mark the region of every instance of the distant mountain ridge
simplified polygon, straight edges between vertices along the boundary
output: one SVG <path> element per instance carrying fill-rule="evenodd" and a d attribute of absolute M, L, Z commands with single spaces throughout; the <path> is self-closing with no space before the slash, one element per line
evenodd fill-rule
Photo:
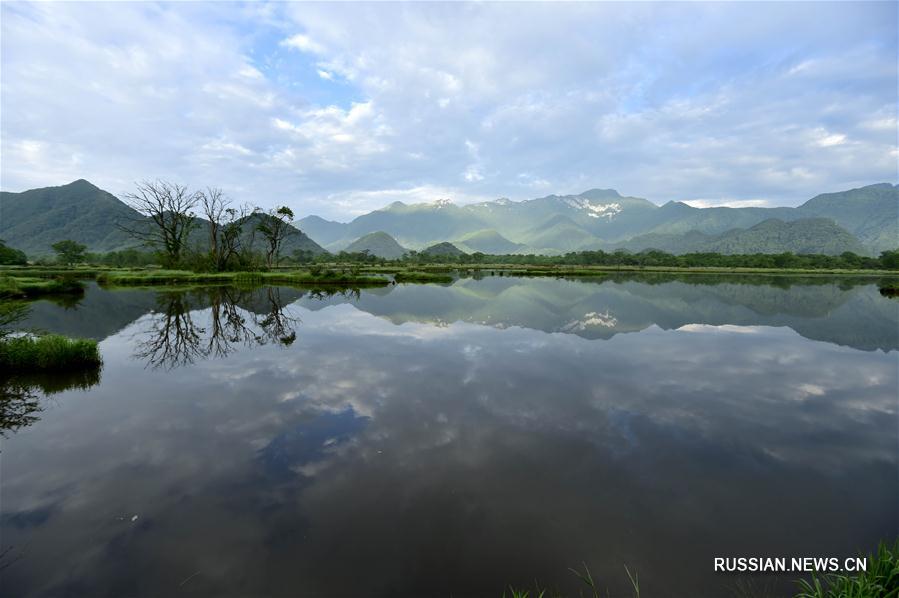
<path fill-rule="evenodd" d="M 0 237 L 11 246 L 25 251 L 30 257 L 53 254 L 51 245 L 59 240 L 70 239 L 86 245 L 91 252 L 107 252 L 141 246 L 140 242 L 119 227 L 123 224 L 138 228 L 143 220 L 150 226 L 149 221 L 116 197 L 83 179 L 65 185 L 30 190 L 19 193 L 0 192 Z M 288 255 L 295 250 L 309 251 L 316 254 L 326 251 L 293 226 L 282 244 L 282 254 Z M 254 226 L 267 215 L 256 213 L 246 217 L 241 226 L 243 236 L 262 251 L 262 236 L 253 234 Z M 208 242 L 209 221 L 198 217 L 188 243 L 202 249 Z"/>
<path fill-rule="evenodd" d="M 316 216 L 301 219 L 297 224 L 312 238 L 332 249 L 340 249 L 359 237 L 375 230 L 385 231 L 406 247 L 418 249 L 444 241 L 451 241 L 467 251 L 484 251 L 468 245 L 466 238 L 486 235 L 486 230 L 511 253 L 534 253 L 555 254 L 581 250 L 623 247 L 636 251 L 653 247 L 645 243 L 665 239 L 666 246 L 687 248 L 695 245 L 699 234 L 714 237 L 728 233 L 731 238 L 766 221 L 775 220 L 786 223 L 802 220 L 829 219 L 838 227 L 829 231 L 821 223 L 782 228 L 781 233 L 761 235 L 758 231 L 737 236 L 742 241 L 728 243 L 721 239 L 717 246 L 726 253 L 743 246 L 750 252 L 771 252 L 794 251 L 802 247 L 820 247 L 833 254 L 851 251 L 872 254 L 899 246 L 899 187 L 888 182 L 845 191 L 818 195 L 797 207 L 697 208 L 681 202 L 669 202 L 661 206 L 641 198 L 623 196 L 612 189 L 593 189 L 577 195 L 553 195 L 517 202 L 504 199 L 459 206 L 445 200 L 429 203 L 409 204 L 395 202 L 346 223 L 329 221 Z M 782 236 L 791 232 L 823 236 L 796 242 Z M 749 240 L 763 236 L 766 242 L 756 248 Z"/>
<path fill-rule="evenodd" d="M 847 251 L 872 255 L 899 246 L 899 186 L 885 182 L 845 191 L 818 195 L 797 207 L 756 208 L 698 208 L 676 201 L 659 206 L 643 198 L 624 196 L 612 189 L 592 189 L 577 195 L 553 195 L 522 201 L 502 199 L 461 206 L 444 199 L 428 203 L 408 204 L 398 201 L 344 223 L 309 215 L 294 223 L 298 229 L 285 248 L 285 255 L 298 248 L 316 253 L 377 245 L 393 255 L 398 251 L 383 236 L 405 251 L 419 250 L 448 241 L 463 252 L 556 254 L 593 249 L 639 251 L 652 248 L 673 252 L 710 251 L 725 253 L 778 253 L 786 251 L 837 254 Z M 115 225 L 121 219 L 135 218 L 136 213 L 114 196 L 82 179 L 66 185 L 16 193 L 0 192 L 0 238 L 33 256 L 49 253 L 52 242 L 69 238 L 88 245 L 91 251 L 109 251 L 137 244 Z M 203 220 L 194 235 L 200 244 L 205 227 Z M 383 233 L 358 245 L 353 244 L 373 233 Z"/>
<path fill-rule="evenodd" d="M 772 218 L 746 229 L 733 229 L 718 235 L 709 235 L 696 231 L 680 234 L 650 233 L 636 237 L 616 247 L 637 251 L 651 248 L 675 254 L 702 252 L 728 254 L 759 253 L 781 253 L 787 251 L 798 254 L 825 254 L 834 255 L 848 251 L 862 255 L 867 251 L 854 236 L 830 219 L 818 218 L 803 219 L 787 222 Z"/>

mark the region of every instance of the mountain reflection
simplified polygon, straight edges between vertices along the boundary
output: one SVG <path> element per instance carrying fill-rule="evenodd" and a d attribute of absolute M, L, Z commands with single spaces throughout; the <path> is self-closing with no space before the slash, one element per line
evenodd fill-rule
<path fill-rule="evenodd" d="M 458 279 L 451 285 L 405 285 L 330 296 L 291 289 L 108 292 L 91 288 L 78 310 L 83 325 L 91 314 L 119 317 L 119 332 L 104 338 L 104 380 L 82 401 L 62 398 L 26 431 L 4 443 L 2 537 L 18 560 L 4 571 L 3 595 L 75 595 L 354 596 L 361 578 L 375 595 L 430 596 L 437 586 L 456 596 L 500 595 L 507 584 L 523 585 L 533 577 L 569 596 L 581 589 L 567 568 L 585 561 L 613 595 L 631 595 L 623 565 L 637 570 L 648 595 L 717 596 L 737 593 L 708 567 L 715 554 L 852 554 L 872 547 L 897 525 L 897 355 L 835 346 L 895 347 L 897 304 L 882 297 L 874 284 L 741 284 L 735 277 L 711 284 L 626 278 L 597 282 L 486 276 L 482 280 Z M 197 361 L 191 367 L 155 368 L 133 358 L 137 342 L 164 347 L 168 341 Z M 117 300 L 140 314 L 128 320 L 110 307 Z M 787 595 L 793 579 L 783 579 L 767 595 Z"/>
<path fill-rule="evenodd" d="M 609 339 L 620 334 L 644 331 L 655 325 L 667 331 L 694 324 L 713 325 L 788 327 L 807 338 L 863 350 L 899 351 L 899 303 L 880 294 L 876 279 L 850 278 L 701 275 L 628 275 L 591 280 L 486 276 L 460 278 L 450 285 L 401 285 L 360 291 L 313 292 L 285 287 L 246 290 L 220 287 L 180 293 L 139 290 L 105 291 L 92 285 L 73 312 L 46 302 L 35 303 L 28 325 L 73 336 L 104 339 L 134 323 L 150 317 L 154 338 L 141 338 L 146 359 L 166 368 L 230 354 L 238 346 L 274 343 L 283 345 L 295 341 L 299 323 L 294 305 L 311 311 L 349 302 L 360 310 L 399 324 L 418 322 L 439 326 L 459 321 L 498 328 L 521 327 L 547 332 L 571 334 L 590 339 Z"/>

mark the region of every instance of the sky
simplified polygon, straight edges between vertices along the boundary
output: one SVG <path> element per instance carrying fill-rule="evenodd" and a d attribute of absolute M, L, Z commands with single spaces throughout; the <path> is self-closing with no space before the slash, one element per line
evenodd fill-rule
<path fill-rule="evenodd" d="M 198 188 L 219 186 L 236 202 L 269 207 L 288 204 L 299 217 L 311 214 L 344 221 L 397 200 L 409 203 L 447 198 L 461 204 L 504 197 L 518 200 L 608 187 L 661 204 L 674 199 L 697 205 L 797 205 L 815 195 L 880 182 L 897 182 L 897 2 L 703 3 L 27 3 L 0 3 L 0 188 L 9 191 L 63 184 L 82 177 L 117 195 L 133 190 L 136 180 L 161 178 Z"/>

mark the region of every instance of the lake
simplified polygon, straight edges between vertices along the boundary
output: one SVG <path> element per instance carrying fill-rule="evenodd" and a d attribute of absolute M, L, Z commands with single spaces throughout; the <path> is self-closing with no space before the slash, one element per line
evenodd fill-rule
<path fill-rule="evenodd" d="M 452 285 L 407 285 L 332 294 L 286 288 L 106 291 L 91 284 L 80 303 L 33 303 L 27 326 L 100 340 L 104 364 L 99 378 L 31 380 L 31 407 L 7 407 L 2 452 L 0 592 L 6 596 L 501 596 L 510 584 L 527 589 L 538 583 L 575 596 L 582 586 L 570 569 L 587 565 L 603 591 L 631 596 L 625 567 L 638 573 L 643 596 L 727 596 L 744 589 L 789 596 L 797 574 L 745 576 L 713 572 L 714 556 L 853 556 L 899 536 L 899 301 L 884 298 L 870 281 L 661 275 L 577 281 L 499 276 L 457 279 Z"/>

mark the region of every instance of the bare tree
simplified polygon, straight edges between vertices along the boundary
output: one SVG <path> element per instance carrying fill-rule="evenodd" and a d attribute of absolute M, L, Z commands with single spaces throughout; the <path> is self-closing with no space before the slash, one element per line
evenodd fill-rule
<path fill-rule="evenodd" d="M 226 265 L 235 260 L 239 261 L 243 267 L 251 267 L 253 259 L 253 248 L 255 237 L 255 227 L 251 227 L 248 231 L 244 231 L 244 226 L 247 222 L 248 217 L 254 213 L 254 208 L 247 204 L 237 208 L 226 208 L 221 229 L 220 240 L 220 251 L 221 263 Z"/>
<path fill-rule="evenodd" d="M 226 217 L 229 210 L 230 202 L 225 196 L 221 189 L 211 187 L 198 193 L 204 215 L 209 223 L 209 246 L 210 259 L 214 269 L 218 271 L 224 270 L 225 264 L 222 259 L 222 243 L 221 238 Z"/>
<path fill-rule="evenodd" d="M 266 265 L 271 267 L 273 263 L 277 266 L 280 256 L 280 249 L 283 242 L 286 237 L 293 232 L 292 228 L 290 224 L 294 217 L 292 210 L 286 206 L 281 207 L 259 215 L 260 220 L 256 228 L 263 236 L 268 246 L 266 250 Z"/>
<path fill-rule="evenodd" d="M 188 187 L 160 180 L 138 182 L 136 192 L 124 194 L 125 203 L 151 221 L 135 220 L 118 226 L 135 238 L 162 251 L 171 266 L 180 261 L 191 231 L 196 224 L 194 211 L 201 198 L 200 193 L 188 191 Z"/>

